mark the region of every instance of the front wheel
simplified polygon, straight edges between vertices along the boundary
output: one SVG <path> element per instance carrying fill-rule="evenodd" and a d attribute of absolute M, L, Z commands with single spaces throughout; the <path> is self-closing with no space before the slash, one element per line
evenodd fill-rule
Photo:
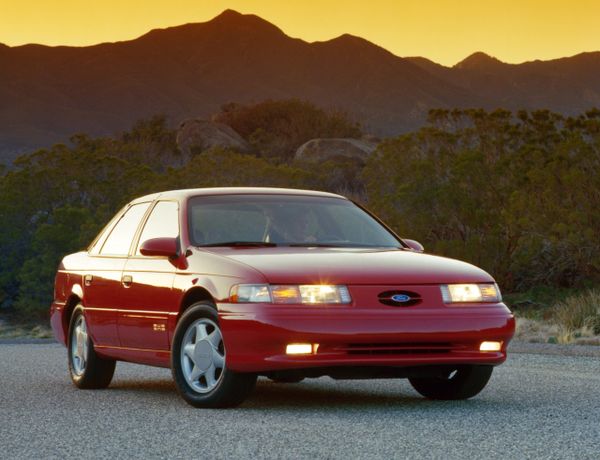
<path fill-rule="evenodd" d="M 69 370 L 72 381 L 78 388 L 85 389 L 97 389 L 106 388 L 110 383 L 114 374 L 116 364 L 115 360 L 105 359 L 98 356 L 95 351 L 93 343 L 89 335 L 86 321 L 85 319 L 83 306 L 80 304 L 75 308 L 70 321 L 68 341 L 68 358 Z"/>
<path fill-rule="evenodd" d="M 493 370 L 493 366 L 483 365 L 466 365 L 460 366 L 441 377 L 413 378 L 409 378 L 409 381 L 415 390 L 425 397 L 430 399 L 441 400 L 459 400 L 471 398 L 483 390 L 490 378 Z"/>
<path fill-rule="evenodd" d="M 242 403 L 254 388 L 257 378 L 255 374 L 246 374 L 233 372 L 227 368 L 226 352 L 216 310 L 212 304 L 201 302 L 192 306 L 184 313 L 177 326 L 172 344 L 171 363 L 173 377 L 180 395 L 190 404 L 196 407 L 233 407 Z"/>

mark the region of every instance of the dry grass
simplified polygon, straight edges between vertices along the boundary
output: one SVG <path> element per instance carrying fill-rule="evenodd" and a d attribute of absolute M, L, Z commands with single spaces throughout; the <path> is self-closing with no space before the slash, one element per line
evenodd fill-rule
<path fill-rule="evenodd" d="M 546 320 L 517 317 L 515 336 L 513 337 L 517 340 L 533 343 L 552 343 L 565 344 L 588 345 L 600 345 L 600 335 L 595 334 L 591 328 L 585 327 L 574 330 L 566 328 L 562 325 Z"/>
<path fill-rule="evenodd" d="M 527 342 L 538 343 L 548 343 L 552 337 L 556 337 L 558 334 L 558 327 L 545 321 L 534 319 L 519 317 L 517 317 L 516 322 L 515 339 Z"/>
<path fill-rule="evenodd" d="M 537 319 L 518 317 L 515 338 L 521 340 L 529 342 L 571 344 L 600 345 L 600 291 L 593 289 L 568 297 L 562 301 L 555 304 L 549 311 L 545 319 Z"/>
<path fill-rule="evenodd" d="M 588 339 L 600 334 L 600 290 L 589 290 L 579 294 L 568 297 L 563 301 L 556 304 L 552 310 L 552 318 L 559 328 L 559 334 L 557 338 L 559 343 L 572 343 L 582 338 Z"/>
<path fill-rule="evenodd" d="M 563 301 L 556 304 L 552 310 L 552 315 L 556 322 L 568 329 L 575 330 L 587 327 L 594 329 L 600 334 L 600 291 L 596 290 L 589 290 L 579 294 L 568 297 Z"/>
<path fill-rule="evenodd" d="M 14 325 L 0 320 L 0 338 L 6 339 L 15 338 L 33 338 L 37 339 L 48 338 L 52 338 L 53 334 L 51 330 L 48 326 L 38 325 Z"/>

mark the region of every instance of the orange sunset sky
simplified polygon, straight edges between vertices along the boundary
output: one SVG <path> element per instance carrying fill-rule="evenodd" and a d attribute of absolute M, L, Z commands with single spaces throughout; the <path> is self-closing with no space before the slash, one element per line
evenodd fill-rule
<path fill-rule="evenodd" d="M 0 42 L 13 46 L 28 43 L 40 43 L 50 45 L 88 45 L 102 42 L 132 39 L 154 28 L 162 28 L 190 22 L 205 22 L 229 7 L 243 13 L 256 14 L 277 25 L 288 35 L 310 41 L 328 40 L 344 33 L 361 36 L 401 56 L 424 56 L 445 65 L 453 65 L 475 51 L 483 51 L 506 62 L 516 63 L 536 59 L 548 59 L 572 55 L 585 51 L 600 51 L 600 0 L 502 0 L 420 0 L 407 1 L 401 0 L 289 0 L 231 0 L 227 1 L 187 0 L 106 0 L 31 0 L 26 2 L 0 0 Z"/>

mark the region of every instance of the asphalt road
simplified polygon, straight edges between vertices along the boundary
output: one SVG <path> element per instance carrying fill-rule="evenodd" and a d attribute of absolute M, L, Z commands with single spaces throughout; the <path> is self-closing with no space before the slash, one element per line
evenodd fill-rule
<path fill-rule="evenodd" d="M 241 408 L 225 410 L 203 410 L 190 408 L 176 393 L 169 370 L 119 363 L 113 382 L 108 390 L 82 391 L 72 386 L 67 374 L 65 349 L 55 344 L 0 344 L 0 458 L 170 458 L 368 458 L 589 458 L 600 459 L 600 358 L 513 353 L 506 364 L 496 369 L 486 389 L 472 400 L 460 402 L 433 402 L 420 398 L 405 380 L 337 381 L 326 378 L 305 381 L 299 384 L 275 384 L 260 378 L 254 395 Z"/>

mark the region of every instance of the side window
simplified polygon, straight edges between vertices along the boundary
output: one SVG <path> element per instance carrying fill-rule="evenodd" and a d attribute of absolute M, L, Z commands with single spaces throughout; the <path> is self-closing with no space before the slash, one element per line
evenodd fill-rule
<path fill-rule="evenodd" d="M 105 242 L 100 252 L 103 255 L 120 255 L 124 256 L 128 255 L 133 238 L 142 218 L 149 206 L 149 203 L 140 203 L 130 207 L 116 224 Z"/>
<path fill-rule="evenodd" d="M 164 237 L 179 237 L 179 224 L 178 203 L 170 201 L 160 201 L 154 207 L 146 223 L 139 239 L 138 246 L 135 254 L 140 254 L 139 248 L 143 242 L 150 239 Z"/>
<path fill-rule="evenodd" d="M 89 253 L 92 255 L 98 255 L 102 247 L 108 236 L 125 211 L 125 208 L 122 208 L 119 212 L 115 214 L 108 224 L 104 227 L 96 238 L 93 242 L 93 245 L 89 249 Z"/>

